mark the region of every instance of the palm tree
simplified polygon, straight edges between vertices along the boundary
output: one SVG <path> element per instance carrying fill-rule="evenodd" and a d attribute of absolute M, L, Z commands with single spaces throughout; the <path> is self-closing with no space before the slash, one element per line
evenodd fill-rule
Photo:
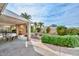
<path fill-rule="evenodd" d="M 37 28 L 37 24 L 38 26 L 37 22 L 34 23 L 35 29 L 36 32 L 37 30 L 36 31 Z"/>
<path fill-rule="evenodd" d="M 38 24 L 37 23 L 36 21 L 35 24 L 34 22 L 35 28 L 36 28 Z"/>
<path fill-rule="evenodd" d="M 21 13 L 21 16 L 28 20 L 31 19 L 31 15 L 29 15 L 25 12 L 26 13 Z"/>
<path fill-rule="evenodd" d="M 44 23 L 40 22 L 39 23 L 40 28 L 44 25 L 42 24 Z"/>

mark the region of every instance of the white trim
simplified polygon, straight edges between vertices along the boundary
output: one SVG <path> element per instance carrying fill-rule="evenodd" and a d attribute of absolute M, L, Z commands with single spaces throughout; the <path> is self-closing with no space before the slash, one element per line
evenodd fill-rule
<path fill-rule="evenodd" d="M 3 13 L 2 11 L 2 15 L 8 16 L 14 18 L 18 19 L 25 22 L 28 22 L 28 20 L 20 16 L 13 12 L 9 10 L 5 9 Z"/>

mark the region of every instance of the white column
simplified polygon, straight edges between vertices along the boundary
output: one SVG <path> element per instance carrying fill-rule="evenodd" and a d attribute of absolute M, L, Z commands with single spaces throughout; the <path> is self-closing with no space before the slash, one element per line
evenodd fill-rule
<path fill-rule="evenodd" d="M 16 26 L 16 31 L 17 37 L 19 34 L 19 29 L 17 24 Z"/>
<path fill-rule="evenodd" d="M 27 25 L 28 36 L 28 40 L 30 40 L 31 36 L 31 23 L 29 21 Z"/>

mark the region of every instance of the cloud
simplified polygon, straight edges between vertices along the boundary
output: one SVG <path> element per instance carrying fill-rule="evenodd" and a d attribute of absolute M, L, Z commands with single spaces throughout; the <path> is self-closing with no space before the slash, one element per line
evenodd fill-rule
<path fill-rule="evenodd" d="M 32 16 L 32 20 L 33 22 L 37 21 L 35 22 L 40 22 L 40 21 L 45 23 L 45 25 L 55 24 L 59 24 L 71 26 L 79 26 L 79 19 L 78 21 L 79 17 L 78 14 L 79 16 L 79 11 L 78 13 L 79 9 L 79 4 L 75 3 L 69 3 L 71 4 L 67 3 L 34 3 L 36 4 L 32 3 L 34 4 L 30 3 L 22 4 L 23 3 L 19 3 L 17 4 L 8 4 L 7 9 L 8 9 L 20 15 L 21 13 L 25 12 L 30 15 Z"/>

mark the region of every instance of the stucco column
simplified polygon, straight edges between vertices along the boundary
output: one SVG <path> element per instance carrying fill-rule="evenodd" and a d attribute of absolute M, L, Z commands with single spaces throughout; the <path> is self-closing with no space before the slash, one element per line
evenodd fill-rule
<path fill-rule="evenodd" d="M 31 23 L 29 21 L 27 24 L 27 29 L 28 35 L 27 39 L 28 38 L 29 41 L 31 37 Z"/>
<path fill-rule="evenodd" d="M 16 34 L 19 35 L 19 29 L 17 24 L 16 27 Z"/>

